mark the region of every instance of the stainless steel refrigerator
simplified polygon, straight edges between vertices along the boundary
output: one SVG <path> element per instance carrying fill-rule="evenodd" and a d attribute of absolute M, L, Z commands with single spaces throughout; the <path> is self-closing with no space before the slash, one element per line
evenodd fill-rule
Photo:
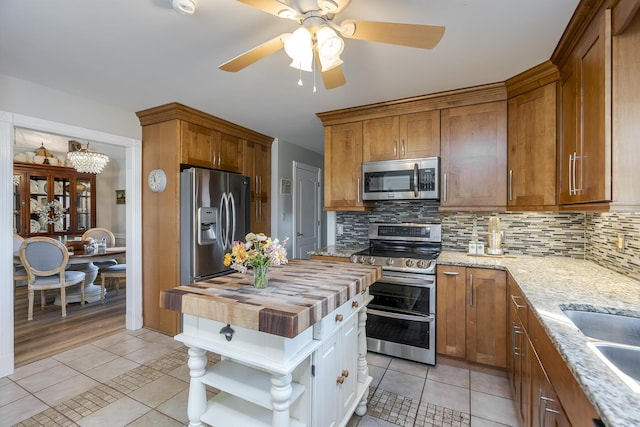
<path fill-rule="evenodd" d="M 245 236 L 250 230 L 250 178 L 238 174 L 199 168 L 190 168 L 182 171 L 180 190 L 181 199 L 180 218 L 181 235 L 180 244 L 181 261 L 180 280 L 183 285 L 202 279 L 226 274 L 233 271 L 223 265 L 224 254 L 230 251 L 234 240 L 244 240 Z"/>

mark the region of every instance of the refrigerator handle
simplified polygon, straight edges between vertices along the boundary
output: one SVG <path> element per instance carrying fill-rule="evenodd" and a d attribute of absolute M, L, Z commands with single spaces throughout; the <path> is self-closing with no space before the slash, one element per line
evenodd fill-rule
<path fill-rule="evenodd" d="M 231 244 L 235 241 L 236 221 L 236 214 L 237 216 L 235 205 L 235 201 L 234 197 L 232 193 L 229 193 L 228 200 L 230 201 L 231 205 L 230 214 L 232 223 L 231 224 L 231 238 L 229 242 L 229 249 L 231 249 Z"/>
<path fill-rule="evenodd" d="M 227 225 L 228 220 L 227 209 L 227 193 L 223 193 L 221 198 L 220 205 L 220 225 L 221 229 L 220 231 L 221 241 L 223 249 L 227 249 L 227 230 L 228 232 Z"/>

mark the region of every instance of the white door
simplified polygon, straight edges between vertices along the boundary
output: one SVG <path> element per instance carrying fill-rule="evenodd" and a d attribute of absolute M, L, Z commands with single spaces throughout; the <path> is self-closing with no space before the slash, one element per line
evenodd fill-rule
<path fill-rule="evenodd" d="M 294 213 L 293 224 L 295 236 L 293 244 L 293 251 L 295 258 L 300 258 L 307 259 L 311 257 L 306 252 L 320 247 L 320 233 L 321 223 L 320 219 L 321 211 L 321 201 L 320 168 L 293 161 L 293 169 L 294 187 L 293 196 Z"/>

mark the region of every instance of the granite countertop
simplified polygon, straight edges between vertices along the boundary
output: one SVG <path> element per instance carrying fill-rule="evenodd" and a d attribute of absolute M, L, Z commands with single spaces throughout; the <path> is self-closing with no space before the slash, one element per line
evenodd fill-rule
<path fill-rule="evenodd" d="M 520 287 L 532 310 L 538 319 L 606 425 L 611 426 L 627 426 L 636 425 L 640 419 L 640 394 L 633 391 L 599 359 L 597 355 L 587 345 L 588 340 L 563 313 L 560 307 L 624 314 L 640 317 L 640 282 L 607 269 L 589 261 L 559 257 L 543 257 L 521 256 L 498 258 L 469 256 L 465 253 L 444 251 L 438 258 L 438 264 L 502 269 L 509 271 Z"/>
<path fill-rule="evenodd" d="M 354 253 L 368 248 L 368 245 L 357 246 L 345 245 L 332 245 L 328 246 L 309 251 L 308 254 L 310 255 L 327 256 L 344 257 L 348 258 Z"/>
<path fill-rule="evenodd" d="M 227 323 L 246 328 L 290 338 L 294 337 L 364 290 L 381 277 L 381 267 L 339 262 L 293 259 L 287 265 L 271 267 L 269 271 L 269 286 L 265 289 L 257 289 L 252 286 L 253 274 L 234 273 L 197 282 L 191 285 L 178 287 L 161 291 L 160 306 L 166 309 Z"/>

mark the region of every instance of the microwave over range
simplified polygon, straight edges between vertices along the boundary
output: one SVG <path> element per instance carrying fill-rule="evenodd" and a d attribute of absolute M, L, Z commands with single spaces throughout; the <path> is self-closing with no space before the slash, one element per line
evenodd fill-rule
<path fill-rule="evenodd" d="M 439 157 L 426 158 L 365 162 L 362 165 L 363 200 L 425 200 L 430 199 L 435 200 L 439 199 Z"/>

